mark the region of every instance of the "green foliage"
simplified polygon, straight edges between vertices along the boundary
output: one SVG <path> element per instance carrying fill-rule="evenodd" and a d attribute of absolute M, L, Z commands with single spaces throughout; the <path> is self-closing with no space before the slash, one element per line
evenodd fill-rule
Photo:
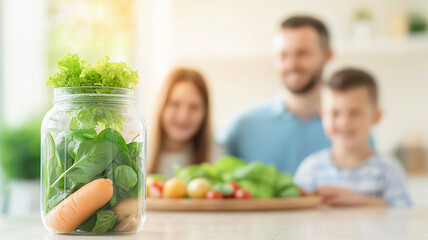
<path fill-rule="evenodd" d="M 88 181 L 85 179 L 92 179 L 96 175 L 104 171 L 111 162 L 116 156 L 118 150 L 116 146 L 110 142 L 102 140 L 94 140 L 92 141 L 86 141 L 81 143 L 77 153 L 76 157 L 72 166 L 62 173 L 61 176 L 50 186 L 53 187 L 57 183 L 63 179 L 65 175 L 74 181 L 79 182 L 83 182 Z"/>
<path fill-rule="evenodd" d="M 194 165 L 184 168 L 175 167 L 175 175 L 179 178 L 187 182 L 191 181 L 192 179 L 201 177 L 210 180 L 213 184 L 213 189 L 217 190 L 225 194 L 230 194 L 233 190 L 227 183 L 234 181 L 238 182 L 241 188 L 250 191 L 255 198 L 289 197 L 299 195 L 298 188 L 293 184 L 291 174 L 278 172 L 274 166 L 267 166 L 260 162 L 247 163 L 241 159 L 230 156 L 225 156 L 212 165 L 205 163 L 198 165 Z"/>
<path fill-rule="evenodd" d="M 86 61 L 81 58 L 76 54 L 67 54 L 58 60 L 57 67 L 60 69 L 49 78 L 46 84 L 55 88 L 64 87 L 93 86 L 113 87 L 124 88 L 129 88 L 133 89 L 138 82 L 138 75 L 137 71 L 131 69 L 126 63 L 122 62 L 117 63 L 115 62 L 110 62 L 110 58 L 108 56 L 94 64 L 86 65 Z"/>
<path fill-rule="evenodd" d="M 240 159 L 236 158 L 232 156 L 225 156 L 217 161 L 215 165 L 213 166 L 215 171 L 219 176 L 220 179 L 226 182 L 232 181 L 234 171 L 241 168 L 246 166 L 246 162 Z"/>
<path fill-rule="evenodd" d="M 203 164 L 196 165 L 192 165 L 185 168 L 181 168 L 177 166 L 174 166 L 174 172 L 177 177 L 188 183 L 193 179 L 198 178 L 204 178 L 211 181 L 214 181 L 217 177 L 216 173 L 214 169 L 210 164 L 206 163 L 201 163 Z"/>
<path fill-rule="evenodd" d="M 276 196 L 274 190 L 271 185 L 268 184 L 268 183 L 252 181 L 250 180 L 240 180 L 242 181 L 238 181 L 240 187 L 251 192 L 254 198 L 272 198 Z"/>
<path fill-rule="evenodd" d="M 67 54 L 58 60 L 57 66 L 59 70 L 51 76 L 49 78 L 46 84 L 49 86 L 53 86 L 54 88 L 61 87 L 82 86 L 80 75 L 81 75 L 82 71 L 85 67 L 86 62 L 76 54 Z"/>
<path fill-rule="evenodd" d="M 46 147 L 45 171 L 44 184 L 46 197 L 45 207 L 47 214 L 64 199 L 94 179 L 103 178 L 113 179 L 113 195 L 108 204 L 79 226 L 79 230 L 102 234 L 115 226 L 117 217 L 111 209 L 122 199 L 144 195 L 140 190 L 143 177 L 141 173 L 142 163 L 141 155 L 144 143 L 133 142 L 126 144 L 124 138 L 116 129 L 122 129 L 125 118 L 122 114 L 122 107 L 114 105 L 105 105 L 103 98 L 97 98 L 96 94 L 115 94 L 118 88 L 124 88 L 133 89 L 138 82 L 138 73 L 123 62 L 111 62 L 108 56 L 93 64 L 88 64 L 76 54 L 67 54 L 58 61 L 58 71 L 50 77 L 46 84 L 55 88 L 66 87 L 98 87 L 95 93 L 91 92 L 87 97 L 94 101 L 94 105 L 83 105 L 67 111 L 70 120 L 69 129 L 55 134 L 55 138 L 48 132 L 45 143 Z M 85 92 L 87 88 L 74 88 L 69 91 L 77 94 Z M 104 129 L 98 135 L 95 129 Z"/>
<path fill-rule="evenodd" d="M 46 180 L 45 181 L 46 187 L 50 186 L 62 173 L 64 170 L 63 164 L 60 160 L 59 155 L 57 149 L 56 151 L 55 143 L 50 133 L 48 133 L 46 137 L 46 157 L 47 159 L 45 167 L 45 176 Z"/>
<path fill-rule="evenodd" d="M 138 142 L 132 142 L 127 144 L 120 133 L 114 129 L 108 128 L 96 134 L 95 130 L 66 130 L 57 134 L 54 140 L 48 132 L 46 139 L 46 148 L 47 152 L 45 161 L 46 165 L 46 172 L 50 172 L 53 174 L 45 174 L 45 180 L 46 199 L 45 206 L 47 214 L 65 198 L 85 185 L 94 179 L 101 178 L 110 178 L 113 182 L 113 195 L 109 202 L 100 210 L 79 226 L 79 230 L 96 233 L 103 233 L 114 227 L 117 217 L 111 209 L 121 200 L 132 197 L 136 198 L 140 194 L 144 194 L 138 191 L 141 186 L 142 176 L 139 168 L 135 167 L 140 160 L 143 144 Z M 73 164 L 63 164 L 64 162 Z M 59 152 L 63 153 L 63 155 L 57 153 Z"/>
<path fill-rule="evenodd" d="M 221 182 L 214 184 L 212 187 L 213 190 L 216 190 L 220 192 L 224 195 L 229 195 L 233 193 L 234 191 L 233 187 L 230 185 L 226 183 L 219 183 Z"/>
<path fill-rule="evenodd" d="M 299 192 L 299 188 L 295 185 L 289 185 L 277 193 L 278 196 L 281 197 L 287 197 L 298 196 L 300 191 Z"/>
<path fill-rule="evenodd" d="M 416 12 L 413 12 L 409 14 L 408 28 L 410 33 L 423 33 L 427 31 L 428 27 L 428 22 L 425 14 Z"/>
<path fill-rule="evenodd" d="M 120 165 L 114 169 L 114 177 L 116 186 L 120 188 L 125 190 L 129 190 L 131 188 L 137 183 L 138 179 L 138 177 L 136 173 L 131 167 L 124 165 Z"/>
<path fill-rule="evenodd" d="M 115 106 L 82 106 L 77 109 L 72 109 L 69 113 L 70 122 L 69 129 L 92 129 L 97 128 L 101 129 L 110 128 L 122 129 L 125 118 L 121 112 L 123 110 Z"/>
<path fill-rule="evenodd" d="M 66 192 L 53 188 L 51 188 L 47 193 L 46 213 L 47 212 L 49 212 L 64 199 L 70 195 L 69 193 L 64 193 Z"/>
<path fill-rule="evenodd" d="M 41 119 L 37 118 L 36 119 L 32 118 L 27 122 L 22 125 L 15 127 L 9 126 L 7 125 L 1 126 L 0 133 L 0 169 L 6 180 L 19 179 L 37 179 L 40 175 L 40 141 L 41 143 L 40 131 Z"/>
<path fill-rule="evenodd" d="M 96 138 L 96 140 L 104 140 L 109 141 L 114 144 L 117 145 L 120 150 L 124 152 L 129 153 L 129 150 L 127 145 L 124 139 L 121 134 L 117 131 L 113 129 L 109 128 L 107 128 L 100 132 Z"/>
<path fill-rule="evenodd" d="M 93 228 L 94 228 L 97 221 L 97 217 L 96 213 L 94 214 L 79 226 L 79 229 L 83 231 L 90 232 L 91 232 Z"/>
<path fill-rule="evenodd" d="M 95 225 L 92 230 L 93 233 L 104 233 L 106 232 L 114 226 L 116 222 L 117 216 L 114 212 L 113 210 L 106 210 L 102 209 L 96 212 L 96 221 Z"/>
<path fill-rule="evenodd" d="M 101 86 L 110 87 L 129 88 L 133 88 L 138 82 L 138 76 L 137 71 L 131 69 L 126 63 L 122 62 L 117 63 L 115 62 L 110 62 L 110 59 L 107 55 L 105 58 L 92 65 L 88 65 L 87 67 L 83 69 L 81 76 L 83 80 L 83 86 Z"/>
<path fill-rule="evenodd" d="M 86 61 L 81 58 L 76 54 L 66 54 L 57 62 L 58 71 L 50 76 L 46 84 L 55 88 L 66 87 L 80 87 L 84 86 L 95 87 L 110 87 L 134 89 L 138 82 L 138 74 L 136 70 L 132 70 L 125 62 L 110 62 L 110 58 L 107 56 L 101 60 L 94 64 L 86 64 Z M 69 128 L 74 129 L 113 128 L 122 129 L 125 118 L 122 114 L 120 108 L 116 106 L 101 106 L 83 106 L 69 111 L 70 124 Z M 105 88 L 99 88 L 96 93 L 108 93 L 112 94 L 113 89 Z M 80 89 L 75 93 L 82 93 Z"/>

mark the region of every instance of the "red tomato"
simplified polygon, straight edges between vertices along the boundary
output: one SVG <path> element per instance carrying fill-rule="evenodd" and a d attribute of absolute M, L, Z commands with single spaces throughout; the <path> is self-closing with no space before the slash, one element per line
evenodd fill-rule
<path fill-rule="evenodd" d="M 248 199 L 252 198 L 252 194 L 248 191 L 243 189 L 238 189 L 235 193 L 235 198 L 240 199 Z"/>
<path fill-rule="evenodd" d="M 219 191 L 215 190 L 211 190 L 207 192 L 206 197 L 208 199 L 222 199 L 223 197 L 222 193 Z"/>
<path fill-rule="evenodd" d="M 159 187 L 155 185 L 151 185 L 153 186 L 148 186 L 148 189 L 149 197 L 154 198 L 161 198 L 162 196 L 162 189 Z"/>
<path fill-rule="evenodd" d="M 229 194 L 223 194 L 224 198 L 234 198 L 235 196 L 236 191 L 239 189 L 239 186 L 237 182 L 230 182 L 226 185 L 233 191 Z"/>
<path fill-rule="evenodd" d="M 235 193 L 239 188 L 240 188 L 238 183 L 236 182 L 230 182 L 229 184 L 233 189 Z"/>
<path fill-rule="evenodd" d="M 158 187 L 161 191 L 162 192 L 164 184 L 164 182 L 160 181 L 155 181 L 153 184 L 153 186 Z"/>
<path fill-rule="evenodd" d="M 303 197 L 307 195 L 303 189 L 299 188 L 299 196 Z"/>

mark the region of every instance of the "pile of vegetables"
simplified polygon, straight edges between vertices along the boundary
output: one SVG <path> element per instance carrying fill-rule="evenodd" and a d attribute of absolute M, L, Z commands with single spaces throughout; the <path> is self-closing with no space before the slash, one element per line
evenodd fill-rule
<path fill-rule="evenodd" d="M 162 176 L 158 175 L 150 175 L 147 181 L 148 197 L 157 198 L 163 197 L 168 198 L 183 198 L 187 197 L 194 198 L 205 198 L 209 199 L 234 198 L 244 199 L 249 198 L 268 198 L 295 197 L 303 194 L 297 186 L 293 184 L 291 174 L 288 173 L 278 172 L 274 166 L 267 166 L 260 162 L 256 162 L 248 163 L 240 159 L 231 156 L 227 156 L 220 159 L 214 164 L 205 163 L 184 168 L 174 167 L 176 177 L 168 180 Z"/>
<path fill-rule="evenodd" d="M 59 131 L 55 129 L 48 129 L 43 139 L 45 155 L 42 179 L 45 197 L 44 206 L 47 226 L 58 232 L 68 232 L 77 231 L 90 232 L 98 234 L 110 231 L 134 231 L 139 227 L 142 216 L 142 200 L 144 196 L 144 176 L 142 170 L 143 143 L 136 141 L 137 135 L 130 143 L 126 143 L 120 132 L 123 125 L 123 117 L 118 108 L 105 106 L 81 106 L 69 110 L 70 122 L 68 129 Z M 92 86 L 132 88 L 138 83 L 136 71 L 131 70 L 125 63 L 118 63 L 110 62 L 108 57 L 92 65 L 86 65 L 85 61 L 74 54 L 69 54 L 58 60 L 59 71 L 49 78 L 47 84 L 56 87 L 71 87 Z"/>

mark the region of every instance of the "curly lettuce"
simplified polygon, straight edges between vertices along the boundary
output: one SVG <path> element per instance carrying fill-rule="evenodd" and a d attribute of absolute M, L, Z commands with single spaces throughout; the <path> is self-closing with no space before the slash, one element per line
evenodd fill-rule
<path fill-rule="evenodd" d="M 64 87 L 95 86 L 126 88 L 133 89 L 138 83 L 138 74 L 136 70 L 132 70 L 125 62 L 111 62 L 109 57 L 107 55 L 101 60 L 94 64 L 86 64 L 86 61 L 81 58 L 76 54 L 67 54 L 58 60 L 57 67 L 60 69 L 49 78 L 46 84 L 55 88 Z"/>
<path fill-rule="evenodd" d="M 50 76 L 46 84 L 55 88 L 66 87 L 81 87 L 85 86 L 102 87 L 112 87 L 133 89 L 138 83 L 138 74 L 136 70 L 132 70 L 125 62 L 111 62 L 109 57 L 107 56 L 94 64 L 88 64 L 76 54 L 66 54 L 57 62 L 58 71 Z M 70 121 L 70 129 L 114 128 L 120 130 L 123 128 L 123 122 L 125 118 L 121 113 L 121 109 L 114 106 L 80 106 L 69 111 Z M 113 93 L 108 89 L 98 89 L 96 93 Z M 80 90 L 75 92 L 80 93 Z"/>

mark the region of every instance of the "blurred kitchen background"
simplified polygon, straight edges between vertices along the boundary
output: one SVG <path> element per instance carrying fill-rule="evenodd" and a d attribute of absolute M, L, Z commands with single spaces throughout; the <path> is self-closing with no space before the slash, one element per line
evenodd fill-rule
<path fill-rule="evenodd" d="M 428 205 L 428 174 L 427 165 L 428 119 L 428 0 L 269 0 L 222 0 L 210 1 L 174 0 L 0 0 L 0 208 L 0 213 L 19 215 L 38 208 L 38 187 L 41 119 L 51 106 L 52 92 L 45 84 L 48 76 L 54 72 L 56 60 L 67 52 L 75 52 L 91 63 L 106 55 L 117 61 L 125 61 L 139 71 L 141 82 L 137 88 L 138 108 L 148 121 L 149 129 L 154 96 L 167 72 L 174 66 L 181 65 L 195 67 L 203 72 L 208 79 L 213 94 L 214 124 L 216 130 L 238 111 L 257 103 L 271 99 L 281 88 L 279 77 L 273 68 L 272 38 L 281 20 L 294 14 L 308 14 L 319 18 L 327 24 L 332 37 L 334 57 L 325 72 L 326 76 L 339 67 L 353 65 L 370 70 L 377 79 L 381 90 L 381 104 L 384 110 L 384 118 L 374 131 L 377 148 L 380 152 L 394 156 L 401 161 L 408 174 L 411 195 L 416 205 Z"/>

